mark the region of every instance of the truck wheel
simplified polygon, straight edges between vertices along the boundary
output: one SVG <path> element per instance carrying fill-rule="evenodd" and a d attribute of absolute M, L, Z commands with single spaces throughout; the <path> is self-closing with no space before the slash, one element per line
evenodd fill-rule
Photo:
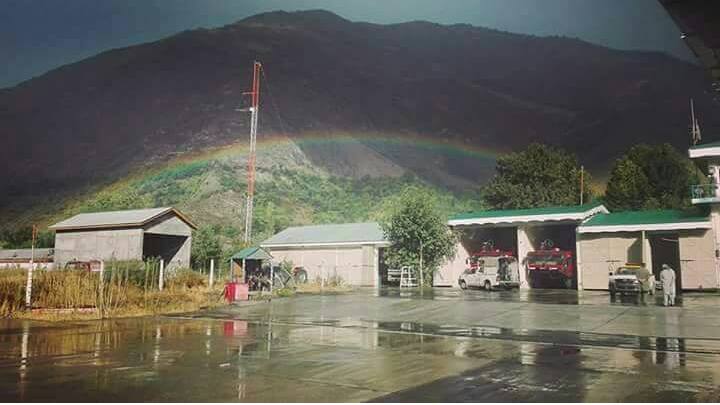
<path fill-rule="evenodd" d="M 460 288 L 463 290 L 467 289 L 467 285 L 465 281 L 461 280 L 459 283 Z"/>
<path fill-rule="evenodd" d="M 490 282 L 491 281 L 485 281 L 484 286 L 485 290 L 490 291 L 492 290 L 492 286 Z"/>

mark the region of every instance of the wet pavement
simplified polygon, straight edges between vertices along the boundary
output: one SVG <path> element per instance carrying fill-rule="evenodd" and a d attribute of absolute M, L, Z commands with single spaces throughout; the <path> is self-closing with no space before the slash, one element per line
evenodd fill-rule
<path fill-rule="evenodd" d="M 609 301 L 607 294 L 585 292 L 580 295 L 569 291 L 501 292 L 438 290 L 424 292 L 421 296 L 396 290 L 366 291 L 351 294 L 295 297 L 172 317 L 142 318 L 99 322 L 47 323 L 0 320 L 0 401 L 244 401 L 248 402 L 473 401 L 719 401 L 720 395 L 720 315 L 716 309 L 720 301 L 717 295 L 686 295 L 681 307 L 670 308 L 656 307 L 653 302 Z"/>

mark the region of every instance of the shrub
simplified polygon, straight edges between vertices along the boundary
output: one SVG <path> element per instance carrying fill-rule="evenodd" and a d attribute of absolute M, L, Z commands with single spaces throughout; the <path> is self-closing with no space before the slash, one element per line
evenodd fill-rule
<path fill-rule="evenodd" d="M 168 280 L 167 284 L 169 288 L 181 288 L 188 289 L 200 287 L 205 287 L 207 284 L 207 280 L 205 276 L 188 268 L 184 268 L 176 271 Z"/>

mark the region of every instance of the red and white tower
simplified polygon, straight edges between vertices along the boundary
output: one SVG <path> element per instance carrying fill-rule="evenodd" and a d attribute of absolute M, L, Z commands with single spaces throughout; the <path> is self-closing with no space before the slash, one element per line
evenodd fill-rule
<path fill-rule="evenodd" d="M 253 68 L 253 76 L 252 91 L 245 93 L 251 95 L 251 106 L 249 110 L 251 114 L 250 145 L 248 162 L 247 179 L 246 213 L 245 224 L 245 232 L 244 241 L 249 244 L 252 234 L 253 210 L 253 200 L 255 188 L 256 164 L 256 144 L 259 108 L 260 84 L 260 77 L 262 66 L 260 62 L 255 61 Z"/>

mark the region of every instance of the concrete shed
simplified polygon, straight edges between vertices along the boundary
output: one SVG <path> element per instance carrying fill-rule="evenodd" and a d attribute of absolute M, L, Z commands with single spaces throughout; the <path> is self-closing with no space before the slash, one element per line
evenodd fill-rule
<path fill-rule="evenodd" d="M 681 211 L 674 210 L 623 212 L 597 215 L 583 223 L 578 229 L 579 239 L 578 259 L 583 289 L 607 289 L 609 272 L 626 263 L 644 263 L 657 277 L 663 263 L 667 263 L 677 271 L 678 289 L 691 290 L 714 289 L 720 287 L 720 275 L 717 268 L 715 253 L 715 239 L 710 218 L 699 210 Z"/>
<path fill-rule="evenodd" d="M 321 278 L 338 277 L 348 284 L 358 286 L 379 286 L 385 269 L 382 261 L 383 249 L 389 245 L 378 223 L 351 223 L 347 224 L 339 224 L 304 226 L 288 228 L 260 244 L 272 254 L 274 263 L 289 260 L 296 266 L 301 266 L 306 270 L 311 281 Z"/>
<path fill-rule="evenodd" d="M 59 268 L 71 261 L 107 260 L 142 260 L 158 256 L 165 260 L 167 270 L 190 266 L 192 231 L 196 226 L 185 215 L 171 207 L 79 214 L 49 227 L 56 232 L 55 247 L 55 262 Z"/>

